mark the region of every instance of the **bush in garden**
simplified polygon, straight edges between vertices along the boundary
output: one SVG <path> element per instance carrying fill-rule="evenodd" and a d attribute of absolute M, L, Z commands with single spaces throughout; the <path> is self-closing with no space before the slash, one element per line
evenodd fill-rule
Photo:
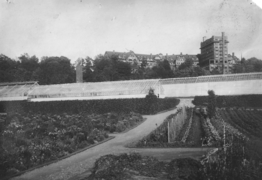
<path fill-rule="evenodd" d="M 147 156 L 142 156 L 136 153 L 132 153 L 130 154 L 121 154 L 117 156 L 109 154 L 101 157 L 95 162 L 95 166 L 93 167 L 91 175 L 87 179 L 93 180 L 98 179 L 116 180 L 129 179 L 174 179 L 181 180 L 179 179 L 190 180 L 204 180 L 205 178 L 203 171 L 203 167 L 199 161 L 193 159 L 187 158 L 179 159 L 175 159 L 170 162 L 162 162 L 153 157 Z"/>
<path fill-rule="evenodd" d="M 82 141 L 82 142 L 78 144 L 78 148 L 81 149 L 86 147 L 90 144 L 86 141 Z"/>
<path fill-rule="evenodd" d="M 116 125 L 116 132 L 121 132 L 125 130 L 125 124 L 122 122 L 118 122 Z"/>
<path fill-rule="evenodd" d="M 2 116 L 0 116 L 0 179 L 2 178 L 5 173 L 6 173 L 9 168 L 9 163 L 5 160 L 8 159 L 8 155 L 6 151 L 4 150 L 3 145 L 3 141 L 4 141 L 3 137 L 3 133 L 5 129 L 6 123 L 5 125 L 6 117 Z"/>
<path fill-rule="evenodd" d="M 119 156 L 109 154 L 101 157 L 96 161 L 94 166 L 92 170 L 92 174 L 87 178 L 90 179 L 98 179 L 117 180 L 132 179 L 136 179 L 140 177 L 141 176 L 144 180 L 147 177 L 152 177 L 148 179 L 152 179 L 154 177 L 161 176 L 164 171 L 166 167 L 164 163 L 163 162 L 159 162 L 156 158 L 145 156 L 141 156 L 140 154 L 136 153 L 133 153 L 129 154 L 123 154 L 117 155 Z M 136 178 L 133 177 L 135 176 Z M 165 179 L 167 178 L 162 178 Z"/>
<path fill-rule="evenodd" d="M 216 108 L 216 96 L 213 90 L 209 90 L 208 93 L 209 97 L 208 95 L 208 105 L 207 110 L 209 118 L 211 118 L 215 116 Z"/>
<path fill-rule="evenodd" d="M 157 112 L 158 110 L 158 98 L 154 93 L 154 91 L 151 87 L 147 96 L 146 94 L 145 101 L 145 107 L 144 105 L 146 113 L 151 114 L 153 114 Z"/>
<path fill-rule="evenodd" d="M 202 180 L 206 179 L 205 175 L 204 174 L 203 167 L 199 161 L 189 158 L 182 158 L 180 159 L 176 159 L 172 160 L 169 164 L 168 171 L 168 179 L 178 179 L 195 180 Z"/>

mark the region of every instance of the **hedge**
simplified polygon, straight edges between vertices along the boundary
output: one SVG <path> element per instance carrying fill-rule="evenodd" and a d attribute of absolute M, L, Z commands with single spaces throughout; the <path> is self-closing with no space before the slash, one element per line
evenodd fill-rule
<path fill-rule="evenodd" d="M 216 103 L 217 107 L 262 107 L 262 95 L 240 95 L 238 96 L 217 96 L 216 99 Z M 206 105 L 208 102 L 208 96 L 196 96 L 193 101 L 192 101 L 194 105 Z"/>
<path fill-rule="evenodd" d="M 64 112 L 73 114 L 84 113 L 92 113 L 99 114 L 111 112 L 134 112 L 142 114 L 152 114 L 174 107 L 179 103 L 179 99 L 173 98 L 166 98 L 164 99 L 158 99 L 156 103 L 158 103 L 153 107 L 157 107 L 152 109 L 152 105 L 148 103 L 145 99 L 121 99 L 99 100 L 85 100 L 63 101 L 37 102 L 17 101 L 1 102 L 2 106 L 2 111 L 9 113 L 21 113 L 25 112 L 25 113 L 29 112 L 36 113 L 50 113 L 55 114 L 64 113 Z"/>

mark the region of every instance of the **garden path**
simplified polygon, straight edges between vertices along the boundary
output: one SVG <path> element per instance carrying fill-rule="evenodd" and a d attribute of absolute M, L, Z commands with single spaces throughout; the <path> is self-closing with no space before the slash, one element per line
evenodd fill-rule
<path fill-rule="evenodd" d="M 114 134 L 115 138 L 111 140 L 91 148 L 67 158 L 52 164 L 30 171 L 12 179 L 17 180 L 48 180 L 69 179 L 83 173 L 89 173 L 95 162 L 98 158 L 104 155 L 109 154 L 114 154 L 136 152 L 146 155 L 154 156 L 160 160 L 169 160 L 175 158 L 182 157 L 186 157 L 199 158 L 209 150 L 208 148 L 159 148 L 155 149 L 145 148 L 141 149 L 135 148 L 129 148 L 125 147 L 126 145 L 136 141 L 147 135 L 163 122 L 165 118 L 171 114 L 175 113 L 178 110 L 175 109 L 165 112 L 154 115 L 143 116 L 148 119 L 135 128 L 125 133 L 118 134 Z M 178 106 L 186 105 L 189 106 L 191 100 L 182 100 Z"/>

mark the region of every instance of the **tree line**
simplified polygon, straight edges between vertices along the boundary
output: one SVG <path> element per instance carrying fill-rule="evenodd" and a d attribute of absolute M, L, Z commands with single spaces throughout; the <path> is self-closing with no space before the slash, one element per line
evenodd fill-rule
<path fill-rule="evenodd" d="M 30 56 L 27 54 L 19 56 L 18 60 L 14 60 L 4 55 L 0 55 L 0 82 L 13 82 L 34 81 L 38 81 L 40 84 L 45 85 L 52 84 L 71 83 L 75 82 L 75 69 L 68 58 L 63 56 L 59 57 L 42 57 L 41 61 L 35 56 Z"/>
<path fill-rule="evenodd" d="M 122 80 L 145 79 L 171 78 L 182 77 L 192 77 L 216 74 L 219 72 L 210 72 L 200 67 L 194 67 L 192 59 L 188 59 L 177 68 L 174 70 L 170 67 L 169 61 L 165 60 L 157 62 L 155 66 L 150 68 L 145 58 L 141 64 L 134 63 L 132 64 L 122 61 L 116 56 L 107 57 L 102 55 L 95 56 L 94 62 L 90 57 L 83 58 L 83 78 L 84 82 L 90 82 L 113 81 Z M 12 82 L 37 81 L 41 85 L 72 83 L 76 82 L 76 71 L 74 66 L 69 58 L 62 56 L 58 57 L 54 56 L 45 56 L 40 59 L 35 56 L 31 56 L 27 54 L 23 54 L 15 60 L 8 57 L 2 54 L 0 57 L 0 82 Z M 235 65 L 232 71 L 235 73 L 256 72 L 262 72 L 262 61 L 256 58 L 253 58 L 246 60 L 242 58 L 241 62 Z"/>

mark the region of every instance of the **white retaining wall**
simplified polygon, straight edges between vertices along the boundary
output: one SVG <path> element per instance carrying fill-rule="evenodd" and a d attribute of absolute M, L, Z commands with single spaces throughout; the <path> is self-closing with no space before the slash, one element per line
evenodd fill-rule
<path fill-rule="evenodd" d="M 197 83 L 175 84 L 162 84 L 163 90 L 163 96 L 168 97 L 184 97 L 203 96 L 207 96 L 208 94 L 208 90 L 214 90 L 215 94 L 218 95 L 235 95 L 256 94 L 262 94 L 262 80 L 244 80 L 242 81 L 233 81 L 211 82 Z"/>

